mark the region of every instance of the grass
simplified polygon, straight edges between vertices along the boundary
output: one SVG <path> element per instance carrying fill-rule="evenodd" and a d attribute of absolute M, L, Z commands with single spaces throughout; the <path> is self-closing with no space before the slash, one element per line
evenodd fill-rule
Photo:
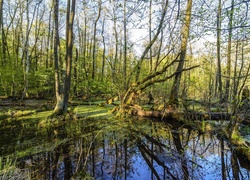
<path fill-rule="evenodd" d="M 94 105 L 93 106 L 91 105 L 80 105 L 82 106 L 77 106 L 74 110 L 73 112 L 79 117 L 97 118 L 107 118 L 112 116 L 112 114 L 108 112 L 114 107 L 112 106 L 106 106 L 102 107 Z"/>
<path fill-rule="evenodd" d="M 28 171 L 29 170 L 23 170 L 19 169 L 16 165 L 16 161 L 11 159 L 12 158 L 6 157 L 0 157 L 0 179 L 3 180 L 11 179 L 20 180 L 27 179 L 27 180 L 31 179 L 30 175 Z"/>

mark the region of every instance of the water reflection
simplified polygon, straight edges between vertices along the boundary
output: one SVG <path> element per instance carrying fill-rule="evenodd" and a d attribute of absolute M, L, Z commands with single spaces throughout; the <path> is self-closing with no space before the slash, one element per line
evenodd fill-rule
<path fill-rule="evenodd" d="M 28 169 L 33 179 L 80 179 L 88 177 L 92 177 L 96 179 L 192 179 L 196 180 L 205 179 L 250 179 L 249 165 L 243 165 L 245 160 L 240 160 L 231 150 L 224 139 L 218 139 L 214 134 L 199 134 L 197 131 L 185 128 L 181 124 L 172 123 L 156 122 L 149 120 L 133 120 L 125 121 L 108 119 L 110 120 L 84 120 L 77 122 L 73 125 L 71 123 L 51 129 L 41 131 L 34 126 L 24 127 L 20 130 L 22 134 L 14 133 L 16 137 L 7 142 L 5 137 L 14 137 L 7 133 L 17 132 L 19 129 L 6 130 L 0 140 L 2 147 L 0 152 L 2 157 L 11 154 L 18 154 L 22 157 L 18 159 L 19 167 Z M 25 148 L 17 144 L 21 139 L 28 144 L 32 144 L 32 149 L 37 151 L 30 151 L 30 155 L 23 153 L 30 149 L 31 145 Z M 14 149 L 9 150 L 11 145 Z M 22 153 L 26 155 L 21 156 Z"/>

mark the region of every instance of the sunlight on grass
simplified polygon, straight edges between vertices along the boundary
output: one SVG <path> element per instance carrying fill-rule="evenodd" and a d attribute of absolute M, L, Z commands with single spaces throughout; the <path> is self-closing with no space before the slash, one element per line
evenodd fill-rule
<path fill-rule="evenodd" d="M 97 118 L 102 117 L 109 117 L 113 115 L 109 113 L 109 110 L 113 109 L 112 108 L 111 106 L 109 107 L 90 106 L 79 106 L 74 109 L 74 113 L 81 117 L 91 117 L 89 118 L 93 117 Z"/>

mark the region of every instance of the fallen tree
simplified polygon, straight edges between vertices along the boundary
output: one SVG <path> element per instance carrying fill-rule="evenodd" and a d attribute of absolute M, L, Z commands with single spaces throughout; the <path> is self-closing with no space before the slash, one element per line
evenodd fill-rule
<path fill-rule="evenodd" d="M 158 110 L 144 110 L 141 106 L 135 105 L 133 106 L 129 106 L 128 113 L 128 114 L 143 117 L 148 117 L 159 118 L 165 120 L 169 119 L 176 120 L 180 119 L 185 120 L 189 120 L 193 121 L 197 120 L 201 121 L 202 120 L 217 120 L 215 121 L 224 120 L 230 120 L 232 113 L 226 112 L 204 112 L 190 111 L 192 110 L 185 111 L 174 109 L 170 107 L 160 111 Z"/>

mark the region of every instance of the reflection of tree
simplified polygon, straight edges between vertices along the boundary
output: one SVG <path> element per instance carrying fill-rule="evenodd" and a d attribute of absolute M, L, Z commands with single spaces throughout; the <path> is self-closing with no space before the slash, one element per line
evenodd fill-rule
<path fill-rule="evenodd" d="M 145 171 L 149 180 L 151 174 L 151 179 L 203 179 L 205 174 L 205 178 L 213 176 L 219 177 L 223 180 L 228 178 L 241 179 L 245 179 L 242 177 L 249 177 L 236 156 L 230 154 L 230 149 L 225 141 L 217 139 L 214 135 L 206 134 L 200 134 L 196 131 L 186 129 L 180 126 L 168 125 L 156 122 L 148 124 L 142 122 L 142 126 L 131 124 L 126 128 L 108 129 L 108 131 L 92 126 L 85 127 L 81 129 L 82 135 L 75 140 L 75 131 L 71 130 L 65 134 L 65 128 L 55 129 L 59 134 L 49 136 L 50 140 L 56 137 L 53 142 L 60 145 L 53 146 L 54 150 L 37 154 L 23 158 L 23 161 L 31 163 L 30 170 L 31 174 L 34 179 L 70 179 L 74 171 L 74 178 L 81 179 L 87 176 L 92 176 L 99 179 L 130 179 L 139 176 L 145 176 Z M 151 168 L 149 170 L 141 169 L 142 166 Z M 21 168 L 27 168 L 26 164 Z M 67 140 L 74 137 L 72 141 Z"/>
<path fill-rule="evenodd" d="M 160 179 L 160 177 L 158 173 L 154 167 L 152 162 L 148 157 L 152 158 L 157 164 L 163 167 L 165 173 L 165 170 L 169 176 L 170 175 L 172 179 L 177 179 L 170 171 L 168 167 L 163 163 L 165 162 L 160 161 L 158 157 L 154 155 L 154 154 L 151 150 L 150 151 L 146 145 L 143 145 L 143 143 L 139 141 L 138 143 L 138 147 L 144 159 L 150 168 L 157 179 Z"/>
<path fill-rule="evenodd" d="M 135 148 L 131 148 L 131 142 L 129 137 L 125 136 L 124 132 L 122 131 L 117 132 L 117 130 L 107 131 L 104 130 L 100 131 L 92 131 L 88 136 L 84 136 L 82 143 L 82 150 L 79 156 L 77 163 L 76 167 L 77 172 L 74 172 L 81 176 L 81 171 L 84 171 L 84 174 L 90 173 L 92 177 L 96 178 L 107 179 L 120 179 L 122 176 L 122 179 L 126 179 L 129 177 L 129 173 L 134 172 L 132 168 L 133 163 L 131 157 L 136 153 Z M 82 162 L 79 158 L 84 159 Z"/>
<path fill-rule="evenodd" d="M 233 175 L 233 179 L 236 180 L 240 180 L 240 179 L 239 175 L 240 171 L 238 160 L 236 156 L 234 156 L 236 155 L 232 153 L 231 156 L 231 160 Z"/>
<path fill-rule="evenodd" d="M 221 161 L 222 175 L 222 180 L 226 180 L 226 170 L 224 156 L 224 139 L 221 139 L 220 143 L 221 145 Z"/>
<path fill-rule="evenodd" d="M 51 167 L 53 168 L 52 173 L 52 179 L 58 179 L 58 176 L 62 175 L 60 174 L 62 173 L 58 170 L 62 168 L 59 168 L 60 165 L 59 158 L 62 153 L 63 157 L 63 167 L 64 175 L 63 179 L 65 180 L 69 180 L 72 176 L 73 175 L 72 170 L 72 164 L 69 153 L 70 151 L 69 147 L 70 147 L 69 143 L 67 143 L 65 144 L 60 146 L 55 149 L 54 154 L 53 166 Z"/>
<path fill-rule="evenodd" d="M 172 133 L 173 141 L 175 145 L 178 152 L 182 158 L 181 163 L 183 173 L 184 177 L 185 180 L 188 180 L 189 178 L 189 174 L 188 170 L 187 161 L 185 157 L 185 151 L 181 143 L 180 135 L 178 131 L 173 131 Z"/>

